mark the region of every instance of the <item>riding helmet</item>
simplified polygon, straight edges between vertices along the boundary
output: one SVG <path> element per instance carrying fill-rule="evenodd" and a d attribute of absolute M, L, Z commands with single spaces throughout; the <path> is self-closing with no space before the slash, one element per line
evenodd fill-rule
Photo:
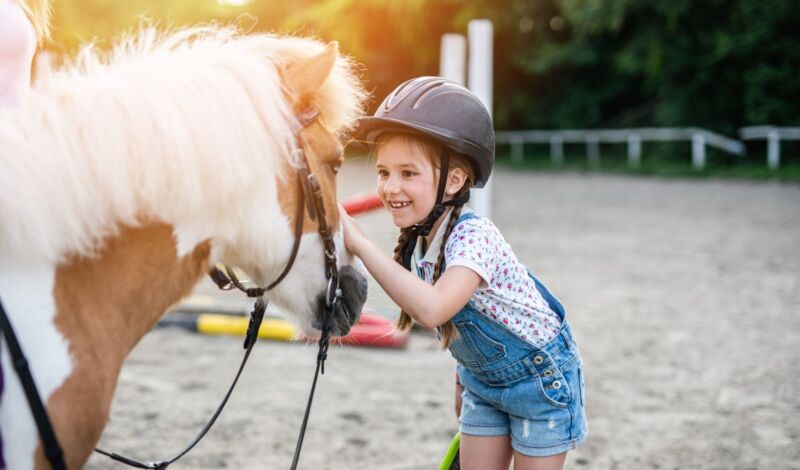
<path fill-rule="evenodd" d="M 466 156 L 471 163 L 475 172 L 476 187 L 483 187 L 491 174 L 494 162 L 495 136 L 491 115 L 482 102 L 466 88 L 452 81 L 439 77 L 417 77 L 405 82 L 388 95 L 375 112 L 374 116 L 362 118 L 354 134 L 355 138 L 372 144 L 383 132 L 409 131 L 421 134 L 444 146 L 451 151 Z"/>

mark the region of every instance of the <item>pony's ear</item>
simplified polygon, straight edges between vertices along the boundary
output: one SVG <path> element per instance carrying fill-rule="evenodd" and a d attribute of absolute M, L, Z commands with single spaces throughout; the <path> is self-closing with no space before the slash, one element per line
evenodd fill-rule
<path fill-rule="evenodd" d="M 338 42 L 333 41 L 328 43 L 322 52 L 314 56 L 290 65 L 286 70 L 286 74 L 288 85 L 298 96 L 303 97 L 315 91 L 322 86 L 328 77 L 335 63 L 338 53 Z"/>

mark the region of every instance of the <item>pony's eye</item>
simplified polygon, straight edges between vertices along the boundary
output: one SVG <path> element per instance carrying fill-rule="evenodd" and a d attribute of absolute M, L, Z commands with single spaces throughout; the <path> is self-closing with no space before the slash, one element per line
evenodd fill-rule
<path fill-rule="evenodd" d="M 332 170 L 334 174 L 338 174 L 339 171 L 341 167 L 341 163 L 339 162 L 333 162 L 329 164 L 329 165 Z"/>

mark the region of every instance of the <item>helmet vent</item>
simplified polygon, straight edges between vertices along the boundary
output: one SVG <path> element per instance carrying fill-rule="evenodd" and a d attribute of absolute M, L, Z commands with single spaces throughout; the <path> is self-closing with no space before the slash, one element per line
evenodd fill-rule
<path fill-rule="evenodd" d="M 408 94 L 412 92 L 414 87 L 410 87 L 413 83 L 413 81 L 408 81 L 399 87 L 390 94 L 384 102 L 384 108 L 387 112 L 403 101 Z"/>
<path fill-rule="evenodd" d="M 412 105 L 412 109 L 416 109 L 423 104 L 426 98 L 431 94 L 438 88 L 442 86 L 447 84 L 447 82 L 441 81 L 436 81 L 431 83 L 429 87 L 422 93 L 418 96 L 416 100 Z"/>

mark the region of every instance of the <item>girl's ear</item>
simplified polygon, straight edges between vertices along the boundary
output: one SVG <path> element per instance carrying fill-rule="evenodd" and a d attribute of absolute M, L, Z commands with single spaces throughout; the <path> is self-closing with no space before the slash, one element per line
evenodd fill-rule
<path fill-rule="evenodd" d="M 459 167 L 455 167 L 450 169 L 448 173 L 448 178 L 447 183 L 445 187 L 445 194 L 449 196 L 453 196 L 459 192 L 464 185 L 468 178 L 468 176 L 465 170 Z"/>

